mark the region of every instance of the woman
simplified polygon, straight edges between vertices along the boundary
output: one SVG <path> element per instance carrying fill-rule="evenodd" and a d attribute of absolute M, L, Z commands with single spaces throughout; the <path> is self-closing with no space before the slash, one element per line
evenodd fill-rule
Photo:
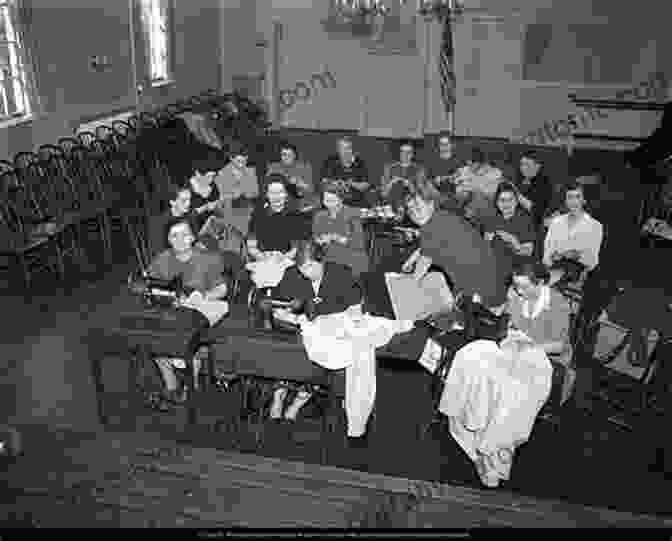
<path fill-rule="evenodd" d="M 202 313 L 213 325 L 227 313 L 229 306 L 225 300 L 228 290 L 224 260 L 217 254 L 202 249 L 194 245 L 195 237 L 189 221 L 183 218 L 177 218 L 168 224 L 166 233 L 169 249 L 162 251 L 152 262 L 147 271 L 150 276 L 165 280 L 172 280 L 180 275 L 185 288 L 196 292 L 187 299 L 181 299 L 182 306 L 194 309 Z M 185 389 L 179 392 L 174 368 L 185 370 L 186 364 L 183 359 L 157 358 L 156 361 L 164 380 L 166 392 L 164 397 L 167 402 L 183 402 L 186 398 Z M 196 355 L 193 366 L 196 383 L 200 368 L 200 356 Z M 167 404 L 163 401 L 161 408 L 166 409 Z"/>
<path fill-rule="evenodd" d="M 415 151 L 413 145 L 409 140 L 400 144 L 399 151 L 400 160 L 386 165 L 385 164 L 384 173 L 381 181 L 380 192 L 384 201 L 390 204 L 396 209 L 403 205 L 405 197 L 408 193 L 414 193 L 419 185 L 427 182 L 427 176 L 425 167 L 414 162 L 414 157 Z"/>
<path fill-rule="evenodd" d="M 321 246 L 311 241 L 300 241 L 296 248 L 296 265 L 288 269 L 280 282 L 273 290 L 273 297 L 279 299 L 298 300 L 303 309 L 301 311 L 310 315 L 311 319 L 318 316 L 343 312 L 361 303 L 361 292 L 351 272 L 347 267 L 331 262 L 325 261 L 325 253 Z M 313 395 L 308 389 L 302 389 L 284 412 L 284 417 L 289 420 L 295 420 L 300 410 Z M 287 386 L 281 385 L 275 390 L 273 403 L 270 410 L 270 418 L 277 419 L 281 417 L 288 392 Z M 274 318 L 286 323 L 298 325 L 302 316 L 285 309 L 276 309 L 273 313 Z M 262 309 L 267 311 L 270 307 L 261 299 Z"/>
<path fill-rule="evenodd" d="M 359 211 L 343 204 L 344 190 L 335 183 L 328 183 L 323 186 L 323 202 L 325 209 L 317 212 L 313 220 L 312 229 L 313 236 L 316 242 L 325 248 L 327 261 L 339 263 L 350 267 L 355 275 L 360 275 L 368 270 L 368 256 L 366 251 L 365 242 Z"/>
<path fill-rule="evenodd" d="M 370 207 L 376 204 L 378 196 L 378 191 L 369 178 L 368 168 L 363 159 L 353 151 L 353 141 L 348 137 L 340 137 L 337 142 L 337 154 L 329 156 L 323 164 L 320 173 L 321 182 L 340 181 L 347 187 L 347 193 L 345 201 L 349 206 L 358 207 Z"/>
<path fill-rule="evenodd" d="M 246 234 L 253 204 L 252 200 L 256 199 L 259 195 L 259 188 L 255 168 L 247 166 L 248 156 L 246 149 L 238 148 L 233 151 L 229 164 L 218 173 L 214 181 L 220 194 L 220 208 L 217 213 L 221 218 L 225 219 L 229 225 L 234 226 L 244 234 Z"/>
<path fill-rule="evenodd" d="M 316 198 L 312 167 L 309 163 L 299 160 L 297 148 L 292 144 L 287 142 L 283 142 L 280 147 L 280 161 L 269 164 L 267 171 L 267 177 L 276 174 L 284 175 L 287 180 L 287 186 L 291 196 L 296 199 L 296 205 L 297 209 L 302 210 L 317 203 Z"/>
<path fill-rule="evenodd" d="M 161 215 L 152 217 L 149 224 L 148 241 L 148 251 L 147 258 L 150 260 L 168 247 L 167 242 L 167 228 L 169 224 L 176 219 L 181 218 L 188 220 L 191 224 L 192 230 L 198 231 L 198 218 L 192 210 L 192 194 L 189 186 L 172 186 L 169 190 L 168 202 L 169 208 Z"/>
<path fill-rule="evenodd" d="M 419 226 L 419 247 L 403 265 L 403 270 L 410 272 L 413 267 L 415 276 L 421 279 L 433 263 L 450 276 L 457 290 L 468 296 L 479 294 L 484 304 L 489 307 L 499 306 L 505 301 L 506 293 L 507 268 L 489 245 L 473 227 L 457 214 L 439 208 L 440 194 L 433 186 L 426 186 L 408 200 L 407 204 L 409 217 Z"/>
<path fill-rule="evenodd" d="M 603 238 L 603 225 L 588 214 L 585 208 L 585 201 L 583 187 L 574 181 L 564 189 L 564 201 L 567 212 L 554 217 L 551 221 L 544 242 L 543 262 L 551 272 L 550 282 L 554 284 L 561 280 L 578 281 L 584 270 L 591 271 L 599 264 L 599 254 Z"/>
<path fill-rule="evenodd" d="M 310 230 L 306 228 L 301 217 L 290 209 L 288 205 L 288 193 L 282 176 L 273 175 L 267 184 L 265 201 L 254 209 L 249 224 L 249 233 L 247 241 L 248 252 L 251 258 L 256 261 L 279 255 L 293 258 L 295 251 L 293 246 L 296 241 L 309 238 Z"/>
<path fill-rule="evenodd" d="M 474 223 L 477 227 L 481 228 L 484 221 L 493 217 L 494 211 L 494 196 L 499 185 L 504 180 L 501 170 L 487 163 L 485 155 L 482 150 L 475 148 L 471 150 L 471 158 L 465 167 L 461 168 L 453 179 L 455 186 L 455 194 L 458 200 L 462 202 L 465 217 Z"/>
<path fill-rule="evenodd" d="M 532 152 L 527 152 L 520 157 L 519 171 L 520 175 L 516 183 L 519 194 L 519 201 L 522 207 L 531 215 L 534 226 L 540 231 L 543 225 L 543 221 L 551 207 L 554 194 L 552 185 L 549 179 L 542 170 L 542 163 L 536 153 Z"/>
<path fill-rule="evenodd" d="M 198 171 L 190 178 L 189 183 L 191 190 L 191 205 L 196 215 L 195 224 L 197 228 L 196 231 L 199 232 L 210 216 L 213 216 L 220 205 L 220 196 L 218 188 L 214 181 L 216 175 L 215 171 L 203 174 Z"/>
<path fill-rule="evenodd" d="M 515 265 L 532 257 L 536 240 L 536 235 L 530 216 L 519 206 L 518 193 L 514 185 L 508 182 L 503 182 L 498 187 L 495 197 L 496 213 L 492 218 L 484 222 L 484 237 L 491 245 L 502 261 L 509 261 L 511 271 Z"/>

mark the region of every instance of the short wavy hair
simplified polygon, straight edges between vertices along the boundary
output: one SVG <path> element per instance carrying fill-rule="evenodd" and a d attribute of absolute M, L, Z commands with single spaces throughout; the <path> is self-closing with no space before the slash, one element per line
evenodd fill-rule
<path fill-rule="evenodd" d="M 305 263 L 309 261 L 323 262 L 325 259 L 325 249 L 319 244 L 311 239 L 306 240 L 300 240 L 295 243 L 296 250 L 295 263 L 297 267 L 301 267 Z"/>
<path fill-rule="evenodd" d="M 322 194 L 329 193 L 333 194 L 337 196 L 342 200 L 343 200 L 347 193 L 347 190 L 343 183 L 338 181 L 329 179 L 325 179 L 325 180 L 322 186 Z"/>

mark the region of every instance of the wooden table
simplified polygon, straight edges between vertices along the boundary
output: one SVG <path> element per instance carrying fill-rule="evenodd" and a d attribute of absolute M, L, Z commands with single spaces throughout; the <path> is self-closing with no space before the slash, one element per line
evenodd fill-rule
<path fill-rule="evenodd" d="M 151 362 L 157 356 L 183 358 L 186 362 L 188 373 L 193 375 L 193 358 L 199 344 L 201 335 L 208 327 L 208 321 L 199 313 L 191 309 L 159 308 L 148 308 L 140 299 L 129 294 L 128 299 L 124 299 L 118 320 L 112 327 L 91 329 L 89 337 L 91 366 L 97 398 L 98 415 L 102 425 L 108 424 L 105 408 L 105 388 L 102 376 L 102 363 L 105 356 L 111 354 L 129 354 L 130 358 L 128 377 L 129 393 L 136 397 L 138 389 L 136 383 L 140 362 Z M 187 377 L 188 392 L 187 407 L 189 424 L 195 424 L 197 416 L 194 400 L 194 378 Z"/>

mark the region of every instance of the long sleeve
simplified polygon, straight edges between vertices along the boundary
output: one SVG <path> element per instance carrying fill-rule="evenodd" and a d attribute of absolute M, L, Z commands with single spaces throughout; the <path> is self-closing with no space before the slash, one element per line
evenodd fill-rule
<path fill-rule="evenodd" d="M 255 198 L 259 196 L 259 186 L 255 168 L 249 167 L 251 168 L 247 168 L 246 173 L 241 180 L 241 190 L 244 196 L 248 198 Z"/>
<path fill-rule="evenodd" d="M 551 257 L 557 249 L 557 240 L 558 235 L 559 223 L 556 219 L 550 223 L 546 236 L 544 240 L 544 249 L 542 261 L 545 266 L 550 267 L 552 263 Z"/>
<path fill-rule="evenodd" d="M 381 180 L 380 191 L 381 195 L 385 198 L 388 194 L 392 185 L 392 168 L 393 164 L 389 163 L 384 165 L 384 171 Z"/>
<path fill-rule="evenodd" d="M 358 216 L 351 216 L 348 221 L 349 235 L 349 241 L 348 246 L 352 249 L 361 250 L 365 250 L 365 240 L 364 233 L 362 225 L 361 220 Z"/>
<path fill-rule="evenodd" d="M 582 243 L 581 257 L 580 260 L 587 268 L 591 270 L 597 266 L 599 262 L 599 254 L 603 238 L 603 227 L 601 223 L 593 219 L 593 226 L 585 232 L 585 239 Z"/>

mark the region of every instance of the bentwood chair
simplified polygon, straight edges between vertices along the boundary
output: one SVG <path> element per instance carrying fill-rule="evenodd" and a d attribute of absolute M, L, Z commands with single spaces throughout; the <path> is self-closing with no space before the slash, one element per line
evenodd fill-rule
<path fill-rule="evenodd" d="M 63 264 L 56 237 L 45 232 L 40 232 L 34 229 L 30 224 L 26 224 L 13 206 L 11 200 L 3 196 L 0 200 L 0 271 L 5 271 L 11 274 L 15 269 L 20 271 L 23 282 L 23 289 L 27 302 L 32 298 L 34 278 L 37 272 L 49 271 L 63 277 Z M 10 286 L 12 281 L 10 276 Z"/>

